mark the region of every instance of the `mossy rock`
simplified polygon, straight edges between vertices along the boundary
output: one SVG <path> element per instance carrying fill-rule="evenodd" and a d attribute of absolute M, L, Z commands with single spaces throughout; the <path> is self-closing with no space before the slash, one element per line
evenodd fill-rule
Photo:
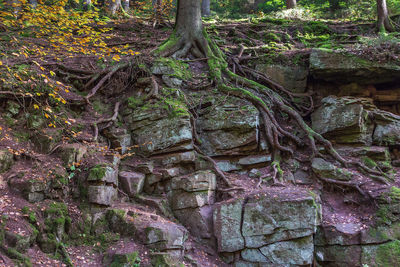
<path fill-rule="evenodd" d="M 7 150 L 0 150 L 0 173 L 1 173 L 5 172 L 9 170 L 13 164 L 14 163 L 13 154 L 11 153 Z"/>

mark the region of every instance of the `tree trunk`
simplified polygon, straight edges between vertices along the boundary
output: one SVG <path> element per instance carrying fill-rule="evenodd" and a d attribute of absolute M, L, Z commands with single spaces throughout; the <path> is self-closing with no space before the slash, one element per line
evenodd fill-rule
<path fill-rule="evenodd" d="M 210 6 L 210 0 L 202 0 L 202 4 L 201 9 L 202 16 L 209 16 L 211 15 Z"/>
<path fill-rule="evenodd" d="M 129 0 L 122 0 L 122 8 L 126 11 L 128 11 L 129 10 L 130 2 Z"/>
<path fill-rule="evenodd" d="M 173 33 L 168 40 L 159 47 L 156 52 L 164 56 L 168 56 L 172 55 L 177 58 L 185 57 L 190 52 L 196 57 L 204 57 L 207 52 L 208 44 L 203 32 L 203 27 L 201 17 L 201 0 L 178 0 L 177 5 L 176 21 Z"/>
<path fill-rule="evenodd" d="M 109 0 L 107 1 L 106 2 L 106 11 L 109 16 L 114 16 L 121 6 L 121 0 Z"/>
<path fill-rule="evenodd" d="M 194 34 L 198 36 L 202 35 L 202 31 L 201 8 L 199 0 L 178 0 L 178 7 L 176 17 L 176 21 L 175 28 L 176 32 L 181 34 L 190 35 Z"/>
<path fill-rule="evenodd" d="M 287 9 L 291 9 L 296 7 L 296 0 L 286 0 L 286 5 Z"/>
<path fill-rule="evenodd" d="M 386 0 L 377 0 L 377 9 L 378 17 L 377 26 L 379 31 L 381 32 L 385 32 L 386 30 L 391 31 L 393 30 L 393 27 L 389 19 L 387 7 L 386 2 Z"/>

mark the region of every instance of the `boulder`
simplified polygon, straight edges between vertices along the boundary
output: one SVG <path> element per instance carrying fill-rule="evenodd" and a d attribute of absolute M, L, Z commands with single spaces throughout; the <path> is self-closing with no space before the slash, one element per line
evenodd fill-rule
<path fill-rule="evenodd" d="M 370 119 L 370 113 L 369 109 L 375 109 L 376 107 L 362 99 L 347 97 L 338 98 L 330 95 L 322 100 L 322 105 L 311 115 L 312 121 L 312 127 L 316 132 L 321 134 L 325 137 L 334 140 L 338 143 L 356 143 L 371 144 L 372 138 L 373 125 Z"/>
<path fill-rule="evenodd" d="M 199 208 L 176 210 L 173 212 L 176 218 L 189 230 L 191 234 L 197 237 L 204 239 L 211 239 L 213 236 L 213 230 L 212 226 L 213 214 L 211 205 L 206 205 Z"/>
<path fill-rule="evenodd" d="M 191 192 L 214 191 L 216 187 L 216 177 L 214 173 L 209 170 L 204 171 L 198 171 L 194 173 L 187 175 L 176 177 L 171 180 L 170 186 L 171 190 L 182 190 L 186 192 Z"/>
<path fill-rule="evenodd" d="M 266 163 L 271 162 L 271 155 L 252 155 L 250 156 L 249 156 L 241 158 L 240 159 L 238 162 L 239 165 L 248 166 L 262 163 Z"/>
<path fill-rule="evenodd" d="M 354 82 L 362 84 L 375 84 L 393 81 L 400 78 L 400 66 L 393 63 L 386 62 L 372 61 L 364 59 L 352 54 L 325 49 L 313 49 L 310 56 L 310 72 L 314 78 L 329 81 L 337 82 L 340 77 L 340 83 L 350 83 Z"/>
<path fill-rule="evenodd" d="M 313 261 L 314 252 L 313 235 L 289 241 L 276 242 L 276 243 L 261 247 L 259 250 L 267 258 L 270 263 L 275 265 L 279 264 L 286 265 L 311 265 Z"/>
<path fill-rule="evenodd" d="M 360 227 L 361 229 L 361 224 L 347 223 L 338 223 L 333 225 L 323 225 L 319 227 L 315 236 L 315 245 L 319 246 L 336 245 L 346 246 L 353 245 L 360 245 L 361 232 Z"/>
<path fill-rule="evenodd" d="M 97 183 L 101 182 L 107 184 L 118 185 L 118 171 L 113 168 L 114 167 L 99 164 L 90 169 L 89 175 L 87 179 L 87 181 L 91 183 L 95 182 Z"/>
<path fill-rule="evenodd" d="M 242 228 L 242 235 L 248 248 L 257 248 L 280 241 L 295 239 L 312 235 L 316 232 L 316 227 L 318 223 L 317 212 L 317 206 L 314 199 L 308 192 L 274 193 L 271 192 L 264 195 L 256 195 L 248 199 L 248 201 L 244 206 Z"/>
<path fill-rule="evenodd" d="M 344 181 L 347 181 L 352 179 L 352 173 L 351 173 L 345 169 L 344 169 L 337 167 L 331 163 L 321 158 L 314 158 L 312 162 L 312 169 L 319 177 L 332 179 Z"/>
<path fill-rule="evenodd" d="M 168 194 L 169 201 L 170 201 L 172 210 L 176 210 L 190 208 L 195 208 L 214 203 L 214 198 L 216 186 L 216 177 L 214 173 L 210 171 L 198 171 L 198 172 L 191 174 L 171 179 L 169 187 L 170 190 Z"/>
<path fill-rule="evenodd" d="M 199 136 L 202 141 L 201 149 L 210 156 L 231 155 L 239 155 L 248 153 L 250 151 L 256 151 L 258 144 L 258 140 L 259 114 L 257 109 L 253 106 L 243 103 L 239 103 L 229 98 L 226 102 L 230 101 L 234 104 L 226 104 L 210 108 L 203 111 L 197 122 L 197 129 L 199 132 Z"/>
<path fill-rule="evenodd" d="M 9 184 L 11 188 L 16 189 L 22 193 L 23 197 L 27 200 L 32 203 L 38 202 L 43 200 L 45 196 L 45 192 L 47 192 L 49 188 L 49 184 L 42 180 L 26 179 L 26 177 L 15 177 L 9 181 Z"/>
<path fill-rule="evenodd" d="M 138 153 L 142 155 L 147 156 L 179 151 L 191 150 L 193 149 L 192 140 L 192 131 L 190 121 L 190 116 L 186 113 L 170 114 L 164 109 L 156 107 L 152 107 L 147 109 L 143 108 L 138 108 L 133 110 L 124 117 L 132 134 L 133 143 L 138 145 Z"/>
<path fill-rule="evenodd" d="M 347 246 L 335 245 L 330 246 L 321 246 L 323 247 L 317 246 L 315 248 L 315 254 L 316 259 L 320 266 L 336 267 L 341 267 L 345 266 L 352 267 L 354 266 L 361 267 L 360 261 L 362 252 L 362 248 L 358 245 Z"/>
<path fill-rule="evenodd" d="M 119 182 L 122 189 L 128 196 L 133 197 L 136 195 L 141 193 L 143 189 L 145 179 L 145 175 L 141 173 L 135 172 L 131 172 L 123 171 L 119 173 Z"/>
<path fill-rule="evenodd" d="M 103 135 L 108 138 L 111 142 L 111 144 L 112 148 L 118 150 L 121 154 L 125 154 L 128 150 L 131 145 L 131 137 L 128 133 L 127 129 L 124 128 L 110 127 L 108 128 L 107 128 L 103 131 Z"/>
<path fill-rule="evenodd" d="M 318 223 L 317 212 L 318 206 L 312 196 L 307 191 L 292 191 L 285 189 L 278 192 L 273 190 L 260 194 L 253 194 L 244 199 L 240 198 L 216 204 L 214 208 L 214 234 L 217 240 L 219 253 L 241 253 L 242 262 L 236 259 L 235 265 L 250 264 L 268 264 L 273 266 L 281 264 L 306 265 L 311 264 L 313 257 L 313 237 Z"/>
<path fill-rule="evenodd" d="M 256 70 L 261 72 L 265 74 L 266 76 L 270 78 L 275 82 L 281 85 L 286 89 L 292 92 L 299 93 L 304 93 L 307 85 L 307 78 L 309 72 L 307 68 L 299 65 L 292 66 L 275 64 L 271 65 L 264 64 L 256 66 Z"/>
<path fill-rule="evenodd" d="M 400 116 L 381 110 L 374 111 L 374 121 L 376 124 L 375 130 L 373 134 L 373 143 L 377 145 L 386 145 L 384 146 L 393 145 L 400 145 Z"/>
<path fill-rule="evenodd" d="M 81 161 L 86 153 L 87 153 L 87 147 L 78 143 L 74 143 L 76 144 L 64 144 L 59 147 L 59 153 L 65 165 L 70 166 Z"/>
<path fill-rule="evenodd" d="M 98 186 L 90 185 L 88 188 L 88 199 L 90 203 L 108 206 L 110 206 L 113 200 L 116 199 L 117 195 L 117 189 L 112 186 L 102 186 L 104 185 Z"/>
<path fill-rule="evenodd" d="M 238 199 L 232 200 L 227 202 L 219 203 L 214 207 L 213 222 L 214 228 L 214 234 L 217 240 L 218 248 L 218 252 L 232 252 L 239 251 L 245 248 L 245 243 L 244 238 L 241 231 L 242 223 L 242 211 L 244 203 L 244 199 Z"/>

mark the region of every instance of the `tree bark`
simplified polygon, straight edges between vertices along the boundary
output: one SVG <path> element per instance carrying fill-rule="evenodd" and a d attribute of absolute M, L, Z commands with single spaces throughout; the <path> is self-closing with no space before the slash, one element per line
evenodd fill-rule
<path fill-rule="evenodd" d="M 286 5 L 287 9 L 291 9 L 296 7 L 296 0 L 286 0 Z"/>
<path fill-rule="evenodd" d="M 386 0 L 377 0 L 377 9 L 378 17 L 377 26 L 379 31 L 383 32 L 387 31 L 385 30 L 392 31 L 393 29 L 393 27 L 391 23 L 389 18 L 388 13 L 387 7 Z"/>
<path fill-rule="evenodd" d="M 121 6 L 121 0 L 107 0 L 106 3 L 106 11 L 109 16 L 114 16 Z"/>
<path fill-rule="evenodd" d="M 202 16 L 209 16 L 211 15 L 210 6 L 210 0 L 202 0 L 202 4 L 201 9 Z"/>

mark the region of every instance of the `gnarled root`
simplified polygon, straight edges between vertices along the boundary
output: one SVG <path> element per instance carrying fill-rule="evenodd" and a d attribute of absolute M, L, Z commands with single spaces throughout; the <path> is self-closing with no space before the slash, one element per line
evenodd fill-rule
<path fill-rule="evenodd" d="M 294 157 L 294 150 L 290 147 L 281 143 L 284 137 L 291 141 L 297 145 L 303 145 L 304 141 L 288 131 L 277 121 L 274 111 L 281 112 L 286 114 L 295 121 L 299 128 L 305 132 L 309 147 L 311 148 L 312 152 L 309 158 L 310 160 L 317 156 L 324 157 L 317 148 L 317 143 L 323 145 L 330 156 L 344 166 L 353 165 L 366 171 L 371 173 L 371 170 L 367 170 L 359 165 L 345 160 L 333 147 L 332 143 L 316 132 L 311 127 L 307 125 L 299 111 L 292 107 L 293 101 L 290 102 L 279 95 L 276 91 L 280 91 L 288 95 L 290 100 L 294 96 L 278 84 L 274 83 L 266 77 L 260 79 L 273 88 L 272 89 L 262 84 L 236 74 L 229 70 L 225 56 L 216 44 L 210 40 L 204 29 L 202 35 L 181 34 L 176 31 L 156 52 L 162 56 L 168 56 L 181 57 L 186 56 L 190 51 L 196 58 L 202 58 L 206 57 L 209 68 L 209 73 L 211 78 L 218 89 L 226 93 L 246 100 L 253 104 L 260 112 L 266 138 L 272 149 L 273 157 L 272 167 L 274 171 L 273 178 L 274 184 L 280 184 L 282 177 L 282 171 L 280 168 L 280 152 L 287 153 Z M 359 187 L 352 184 L 341 184 L 344 186 L 352 187 L 361 193 Z M 259 74 L 246 69 L 240 71 L 249 73 L 254 76 Z M 310 113 L 313 106 L 311 99 L 310 108 L 303 110 L 306 113 Z M 311 98 L 310 94 L 303 97 Z M 365 191 L 361 194 L 365 195 Z"/>

